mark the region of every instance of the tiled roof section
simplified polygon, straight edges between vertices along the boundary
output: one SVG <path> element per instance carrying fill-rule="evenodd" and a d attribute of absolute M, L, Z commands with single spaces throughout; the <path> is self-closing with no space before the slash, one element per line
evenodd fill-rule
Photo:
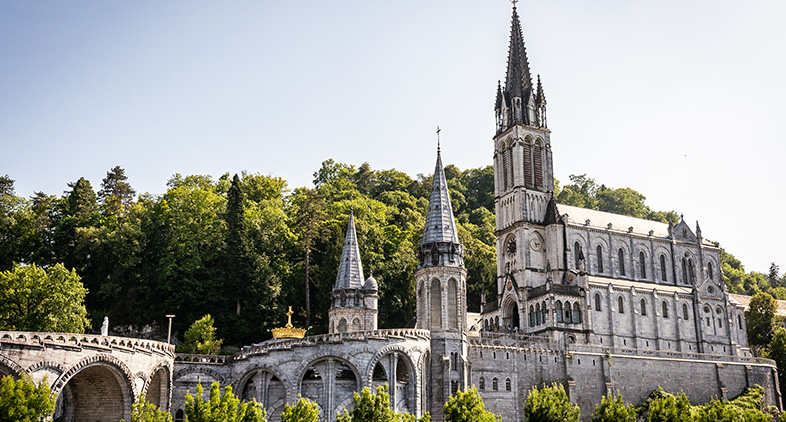
<path fill-rule="evenodd" d="M 514 6 L 513 11 L 511 27 L 507 73 L 506 77 L 505 92 L 508 98 L 521 97 L 524 105 L 529 100 L 532 84 L 528 60 L 524 43 L 520 21 L 516 8 Z"/>
<path fill-rule="evenodd" d="M 558 204 L 558 211 L 562 214 L 567 214 L 567 224 L 585 226 L 596 228 L 608 229 L 611 223 L 611 230 L 624 231 L 629 232 L 631 227 L 633 228 L 632 233 L 648 235 L 651 230 L 654 236 L 664 238 L 669 237 L 668 228 L 668 224 L 605 212 L 566 205 Z"/>
<path fill-rule="evenodd" d="M 427 211 L 425 227 L 423 238 L 420 244 L 429 244 L 437 242 L 459 243 L 448 190 L 440 153 L 438 149 L 436 168 L 435 169 L 428 211 Z"/>
<path fill-rule="evenodd" d="M 357 238 L 353 214 L 351 213 L 338 271 L 335 285 L 335 289 L 345 289 L 350 288 L 355 289 L 363 287 L 364 280 L 362 265 Z"/>

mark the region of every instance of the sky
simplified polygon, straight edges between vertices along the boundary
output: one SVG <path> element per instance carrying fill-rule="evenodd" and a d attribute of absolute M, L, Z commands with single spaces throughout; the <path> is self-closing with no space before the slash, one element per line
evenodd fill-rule
<path fill-rule="evenodd" d="M 290 1 L 39 1 L 5 0 L 0 3 L 0 173 L 14 178 L 17 195 L 30 196 L 35 190 L 58 195 L 81 176 L 90 180 L 96 190 L 109 169 L 120 164 L 137 192 L 163 193 L 172 174 L 257 173 L 285 178 L 291 188 L 310 185 L 323 160 L 404 171 L 412 176 L 433 172 L 437 126 L 441 127 L 443 161 L 465 170 L 492 164 L 496 84 L 505 74 L 512 4 L 504 0 Z M 750 270 L 767 272 L 772 261 L 786 268 L 784 175 L 786 96 L 786 24 L 786 3 L 781 0 L 542 0 L 518 2 L 531 70 L 543 78 L 556 177 L 564 186 L 572 174 L 584 174 L 612 188 L 629 187 L 647 195 L 647 205 L 656 210 L 677 210 L 692 225 L 699 221 L 705 238 L 719 242 Z"/>

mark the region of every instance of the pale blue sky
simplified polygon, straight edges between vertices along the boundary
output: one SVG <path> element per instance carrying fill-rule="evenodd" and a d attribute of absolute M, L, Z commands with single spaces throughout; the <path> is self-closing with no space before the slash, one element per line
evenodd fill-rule
<path fill-rule="evenodd" d="M 414 175 L 433 171 L 435 126 L 442 126 L 444 161 L 466 169 L 492 163 L 493 103 L 497 80 L 504 77 L 510 21 L 510 4 L 504 0 L 398 1 L 92 1 L 4 1 L 0 3 L 0 171 L 16 180 L 17 194 L 29 195 L 38 190 L 60 195 L 68 183 L 84 175 L 97 189 L 108 168 L 121 165 L 139 192 L 163 193 L 173 173 L 221 175 L 245 170 L 284 177 L 294 187 L 310 184 L 313 172 L 328 158 L 357 165 L 367 161 L 376 169 L 395 168 Z M 751 270 L 766 271 L 773 260 L 786 267 L 783 181 L 786 47 L 786 2 L 779 0 L 599 0 L 520 1 L 519 6 L 532 72 L 541 73 L 547 98 L 556 176 L 564 185 L 570 174 L 586 174 L 613 187 L 630 187 L 644 193 L 653 209 L 677 209 L 691 224 L 699 219 L 705 237 L 719 241 Z"/>

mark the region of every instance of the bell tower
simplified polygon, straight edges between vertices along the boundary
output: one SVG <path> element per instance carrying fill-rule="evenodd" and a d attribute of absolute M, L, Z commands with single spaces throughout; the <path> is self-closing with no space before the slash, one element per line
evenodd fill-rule
<path fill-rule="evenodd" d="M 433 422 L 444 421 L 443 406 L 450 396 L 458 390 L 466 390 L 468 381 L 466 302 L 466 283 L 467 273 L 463 262 L 464 248 L 458 237 L 440 153 L 438 148 L 437 159 L 423 237 L 418 249 L 419 263 L 415 274 L 417 290 L 417 328 L 430 330 L 431 343 L 428 364 L 428 401 Z"/>
<path fill-rule="evenodd" d="M 535 287 L 546 282 L 546 272 L 559 263 L 550 261 L 546 254 L 547 236 L 547 214 L 554 192 L 552 154 L 550 140 L 550 131 L 547 126 L 545 93 L 539 75 L 534 85 L 531 75 L 519 16 L 514 2 L 511 26 L 505 84 L 498 83 L 495 106 L 496 133 L 493 139 L 494 145 L 495 200 L 497 245 L 497 273 L 498 297 L 500 308 L 507 306 L 511 310 L 502 317 L 508 325 L 513 321 L 524 321 L 525 291 L 526 286 Z"/>

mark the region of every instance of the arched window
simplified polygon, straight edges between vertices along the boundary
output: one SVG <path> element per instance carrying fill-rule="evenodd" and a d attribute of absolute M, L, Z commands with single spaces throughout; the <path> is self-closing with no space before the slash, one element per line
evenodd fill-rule
<path fill-rule="evenodd" d="M 646 279 L 647 277 L 646 268 L 645 255 L 643 251 L 640 251 L 639 257 L 641 270 L 641 275 L 642 279 Z"/>
<path fill-rule="evenodd" d="M 601 297 L 600 293 L 596 293 L 595 296 L 595 310 L 597 311 L 601 311 Z"/>
<path fill-rule="evenodd" d="M 683 319 L 688 320 L 689 318 L 688 308 L 687 304 L 683 303 L 682 309 L 683 311 Z"/>
<path fill-rule="evenodd" d="M 495 376 L 492 381 L 492 387 L 493 391 L 498 391 L 498 380 Z"/>
<path fill-rule="evenodd" d="M 682 273 L 683 271 L 682 278 L 682 282 L 686 284 L 688 283 L 688 272 L 686 259 L 683 256 L 682 261 Z"/>
<path fill-rule="evenodd" d="M 570 323 L 573 322 L 573 317 L 571 309 L 571 305 L 570 302 L 565 302 L 564 316 L 565 320 L 566 323 Z"/>
<path fill-rule="evenodd" d="M 573 319 L 574 323 L 581 323 L 582 321 L 581 312 L 580 307 L 578 302 L 575 302 L 573 306 Z"/>
<path fill-rule="evenodd" d="M 696 279 L 695 269 L 694 266 L 693 261 L 692 259 L 688 259 L 689 273 L 689 279 L 691 283 L 695 283 Z"/>
<path fill-rule="evenodd" d="M 535 310 L 536 318 L 536 325 L 540 325 L 542 322 L 542 315 L 541 311 L 540 304 L 536 304 Z"/>
<path fill-rule="evenodd" d="M 182 409 L 178 409 L 178 410 L 175 415 L 175 422 L 183 422 L 184 420 L 184 413 Z"/>
<path fill-rule="evenodd" d="M 598 245 L 596 249 L 597 259 L 597 268 L 599 273 L 603 273 L 604 272 L 603 263 L 603 249 L 601 245 Z"/>
<path fill-rule="evenodd" d="M 525 183 L 526 187 L 533 187 L 533 180 L 532 157 L 532 146 L 530 140 L 526 140 L 524 146 L 524 151 L 523 155 Z"/>
<path fill-rule="evenodd" d="M 542 304 L 542 311 L 543 315 L 542 319 L 544 324 L 547 323 L 548 319 L 548 311 L 546 302 L 544 301 Z"/>
<path fill-rule="evenodd" d="M 660 257 L 661 281 L 667 281 L 666 261 L 665 256 L 666 255 L 661 254 Z"/>
<path fill-rule="evenodd" d="M 542 157 L 542 153 L 543 149 L 541 145 L 540 141 L 536 141 L 533 153 L 534 157 L 534 169 L 535 189 L 542 189 L 543 185 Z"/>
<path fill-rule="evenodd" d="M 484 377 L 480 377 L 479 380 L 479 389 L 481 390 L 485 390 L 485 381 Z"/>
<path fill-rule="evenodd" d="M 556 322 L 560 323 L 564 321 L 563 314 L 563 309 L 561 301 L 557 301 L 555 306 L 556 312 Z"/>
<path fill-rule="evenodd" d="M 516 185 L 515 184 L 515 174 L 514 170 L 513 149 L 514 145 L 512 143 L 508 148 L 507 152 L 508 156 L 509 174 L 509 183 L 511 188 Z"/>
<path fill-rule="evenodd" d="M 641 309 L 640 312 L 642 316 L 647 316 L 646 303 L 645 299 L 642 298 L 640 304 Z"/>
<path fill-rule="evenodd" d="M 710 280 L 712 280 L 714 279 L 713 268 L 712 262 L 708 262 L 707 269 L 708 267 L 708 276 Z"/>
<path fill-rule="evenodd" d="M 663 301 L 662 304 L 662 313 L 664 318 L 669 318 L 668 309 L 668 305 L 666 301 Z"/>
<path fill-rule="evenodd" d="M 580 261 L 583 256 L 583 254 L 581 246 L 579 242 L 578 241 L 574 243 L 574 253 L 575 267 L 577 270 L 580 266 Z"/>
<path fill-rule="evenodd" d="M 508 156 L 505 145 L 502 143 L 502 151 L 500 152 L 502 156 L 502 167 L 503 185 L 503 189 L 506 190 L 508 189 Z"/>
<path fill-rule="evenodd" d="M 626 275 L 625 270 L 625 261 L 624 252 L 622 248 L 619 248 L 618 253 L 619 266 L 620 270 L 620 274 L 621 276 L 625 276 Z"/>
<path fill-rule="evenodd" d="M 624 300 L 622 296 L 619 296 L 618 299 L 618 312 L 622 314 L 623 312 L 624 314 Z"/>
<path fill-rule="evenodd" d="M 743 328 L 742 324 L 742 320 L 740 315 L 738 313 L 737 317 L 738 325 L 738 329 L 742 330 L 741 329 Z"/>
<path fill-rule="evenodd" d="M 534 307 L 531 305 L 529 309 L 529 318 L 530 326 L 532 327 L 536 325 L 536 319 Z"/>
<path fill-rule="evenodd" d="M 511 391 L 511 379 L 509 378 L 507 378 L 505 382 L 505 385 L 506 391 Z"/>

